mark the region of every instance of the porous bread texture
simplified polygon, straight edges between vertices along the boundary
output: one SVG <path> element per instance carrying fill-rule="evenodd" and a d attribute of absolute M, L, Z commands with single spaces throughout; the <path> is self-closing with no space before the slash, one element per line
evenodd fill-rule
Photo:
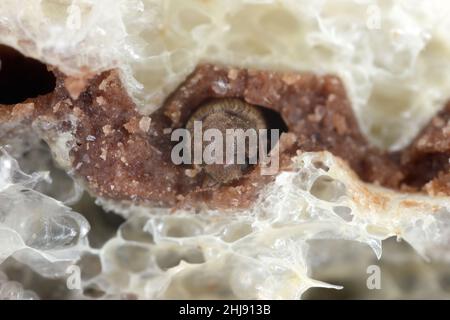
<path fill-rule="evenodd" d="M 218 1 L 83 0 L 63 1 L 25 1 L 3 0 L 0 4 L 0 35 L 2 42 L 74 76 L 119 67 L 124 81 L 142 113 L 151 114 L 200 62 L 205 62 L 273 70 L 294 70 L 336 74 L 342 78 L 362 128 L 372 142 L 385 147 L 397 148 L 406 145 L 448 98 L 450 79 L 448 54 L 450 39 L 446 34 L 450 21 L 443 19 L 450 5 L 442 1 L 295 1 Z M 34 235 L 28 230 L 20 231 L 15 219 L 13 224 L 0 223 L 0 235 L 14 235 L 12 246 L 0 246 L 2 259 L 12 255 L 44 275 L 60 275 L 69 263 L 83 264 L 83 253 L 97 256 L 103 271 L 83 281 L 82 288 L 97 287 L 109 297 L 119 297 L 123 292 L 142 298 L 299 298 L 310 287 L 334 287 L 310 278 L 311 261 L 307 259 L 310 240 L 317 239 L 343 239 L 367 243 L 380 258 L 382 240 L 392 236 L 404 239 L 423 255 L 450 261 L 450 201 L 448 197 L 431 197 L 401 193 L 362 183 L 343 162 L 327 152 L 299 154 L 294 160 L 294 171 L 282 173 L 268 186 L 254 207 L 244 212 L 203 212 L 199 214 L 181 211 L 169 215 L 166 210 L 103 202 L 104 206 L 121 213 L 127 220 L 119 229 L 116 236 L 99 249 L 91 249 L 87 243 L 87 222 L 64 205 L 35 191 L 24 193 L 11 192 L 16 188 L 21 189 L 23 181 L 13 181 L 11 172 L 20 172 L 15 166 L 0 186 L 0 196 L 28 205 L 15 215 L 27 221 L 38 208 L 50 208 L 44 224 L 34 224 L 41 232 L 30 242 L 23 241 Z M 47 227 L 49 221 L 56 221 L 64 227 L 56 233 Z M 0 203 L 5 213 L 12 214 L 5 201 Z M 9 157 L 2 157 L 1 163 L 15 164 Z M 57 244 L 61 234 L 70 242 Z M 24 181 L 34 181 L 33 175 Z"/>
<path fill-rule="evenodd" d="M 275 182 L 267 187 L 254 207 L 248 211 L 225 214 L 211 211 L 199 215 L 180 211 L 175 215 L 168 215 L 166 210 L 152 210 L 135 206 L 128 206 L 119 210 L 129 217 L 116 238 L 108 242 L 104 248 L 102 261 L 108 261 L 111 270 L 99 276 L 99 283 L 115 283 L 118 275 L 135 268 L 137 273 L 156 269 L 151 280 L 146 281 L 135 274 L 126 283 L 126 291 L 138 293 L 137 295 L 155 298 L 196 298 L 293 299 L 300 298 L 305 291 L 311 287 L 340 288 L 311 279 L 310 267 L 314 264 L 320 265 L 320 259 L 308 258 L 311 240 L 343 239 L 364 243 L 371 247 L 378 258 L 382 256 L 382 240 L 393 236 L 405 240 L 426 258 L 438 258 L 448 262 L 450 257 L 446 244 L 450 239 L 450 201 L 444 197 L 431 198 L 423 195 L 408 195 L 361 182 L 344 162 L 327 152 L 299 154 L 294 160 L 294 171 L 279 174 Z M 116 204 L 104 203 L 107 208 L 117 210 Z M 221 289 L 212 291 L 208 289 L 211 285 Z M 131 264 L 124 261 L 136 261 Z"/>
<path fill-rule="evenodd" d="M 293 171 L 281 173 L 273 184 L 269 185 L 253 208 L 245 212 L 226 213 L 210 211 L 199 214 L 183 211 L 170 214 L 167 209 L 152 209 L 130 205 L 121 209 L 129 218 L 117 229 L 117 234 L 97 249 L 88 246 L 86 236 L 88 226 L 80 216 L 68 210 L 62 203 L 44 201 L 32 191 L 27 193 L 5 192 L 11 188 L 22 188 L 40 177 L 26 176 L 0 191 L 2 197 L 26 203 L 27 207 L 19 206 L 14 212 L 7 210 L 10 218 L 0 225 L 2 230 L 17 235 L 17 241 L 10 243 L 8 252 L 1 252 L 4 258 L 11 254 L 38 272 L 48 276 L 58 274 L 73 263 L 81 268 L 83 275 L 80 290 L 72 292 L 73 297 L 89 297 L 89 291 L 96 290 L 102 298 L 136 297 L 144 299 L 163 298 L 181 298 L 299 299 L 310 287 L 341 288 L 311 278 L 311 270 L 340 257 L 346 246 L 325 257 L 311 253 L 312 240 L 333 241 L 340 239 L 359 242 L 368 245 L 379 259 L 382 253 L 382 240 L 392 236 L 405 240 L 424 256 L 448 262 L 450 258 L 447 244 L 450 239 L 450 205 L 448 198 L 428 197 L 420 195 L 407 195 L 361 182 L 345 163 L 326 152 L 299 154 L 294 160 Z M 45 219 L 31 225 L 37 229 L 20 229 L 16 221 L 21 221 L 28 225 L 36 219 L 36 212 L 30 209 L 32 205 L 46 207 L 50 220 Z M 6 182 L 12 181 L 10 177 L 18 168 L 10 157 L 5 156 L 0 160 L 12 163 Z M 58 228 L 52 226 L 56 221 Z"/>
<path fill-rule="evenodd" d="M 44 182 L 51 183 L 49 172 L 38 172 L 31 174 L 24 173 L 20 168 L 16 160 L 6 153 L 5 148 L 0 148 L 0 264 L 11 256 L 23 263 L 28 265 L 41 274 L 48 277 L 63 276 L 67 267 L 80 257 L 80 253 L 88 246 L 87 235 L 90 228 L 89 224 L 83 216 L 73 211 L 61 202 L 45 195 L 38 191 L 39 184 Z"/>
<path fill-rule="evenodd" d="M 26 1 L 4 0 L 0 5 L 0 35 L 3 42 L 16 48 L 26 54 L 58 67 L 67 73 L 80 75 L 88 70 L 95 71 L 116 67 L 121 69 L 124 80 L 143 113 L 149 113 L 160 106 L 162 102 L 201 61 L 263 69 L 310 71 L 321 73 L 333 73 L 341 77 L 345 84 L 361 126 L 372 142 L 383 147 L 399 148 L 407 144 L 449 97 L 450 87 L 449 60 L 450 40 L 447 34 L 450 22 L 446 17 L 450 7 L 446 1 L 402 0 L 398 1 L 352 0 L 277 1 L 235 0 L 226 1 L 216 0 L 101 0 L 30 0 Z"/>
<path fill-rule="evenodd" d="M 40 298 L 34 292 L 29 290 L 25 290 L 21 284 L 17 282 L 13 281 L 9 281 L 7 276 L 2 272 L 0 270 L 0 300 L 37 300 Z"/>

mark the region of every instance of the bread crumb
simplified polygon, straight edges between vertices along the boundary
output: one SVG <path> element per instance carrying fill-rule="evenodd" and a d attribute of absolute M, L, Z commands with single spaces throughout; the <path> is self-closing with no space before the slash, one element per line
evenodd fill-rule
<path fill-rule="evenodd" d="M 150 128 L 151 122 L 151 118 L 146 116 L 145 116 L 141 118 L 139 122 L 139 126 L 140 130 L 144 132 L 148 132 Z"/>
<path fill-rule="evenodd" d="M 230 69 L 228 73 L 228 78 L 231 80 L 236 80 L 238 76 L 238 71 L 235 69 Z"/>
<path fill-rule="evenodd" d="M 99 96 L 96 98 L 96 102 L 101 106 L 106 104 L 106 100 L 103 98 L 105 97 Z"/>
<path fill-rule="evenodd" d="M 102 160 L 106 161 L 107 157 L 107 150 L 105 148 L 101 148 L 101 152 L 102 150 L 100 157 Z"/>
<path fill-rule="evenodd" d="M 103 133 L 107 136 L 111 134 L 112 132 L 112 130 L 111 125 L 106 125 L 102 127 L 102 129 Z"/>

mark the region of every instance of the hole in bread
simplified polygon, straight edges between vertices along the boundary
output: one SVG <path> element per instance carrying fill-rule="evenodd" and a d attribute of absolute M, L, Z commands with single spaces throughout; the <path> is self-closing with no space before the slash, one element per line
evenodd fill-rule
<path fill-rule="evenodd" d="M 99 275 L 102 271 L 102 267 L 101 263 L 100 258 L 98 255 L 90 253 L 84 253 L 81 258 L 78 262 L 78 266 L 80 267 L 81 271 L 81 276 L 82 280 L 87 281 Z"/>
<path fill-rule="evenodd" d="M 313 162 L 314 167 L 317 169 L 324 170 L 322 171 L 328 172 L 330 169 L 325 163 L 319 160 Z"/>
<path fill-rule="evenodd" d="M 322 175 L 316 179 L 311 188 L 310 193 L 318 199 L 330 202 L 336 202 L 340 198 L 346 194 L 346 190 L 345 185 L 341 182 L 330 177 L 331 176 Z"/>
<path fill-rule="evenodd" d="M 102 297 L 106 294 L 98 285 L 94 284 L 90 284 L 89 286 L 83 289 L 83 295 L 88 298 L 97 298 L 97 299 Z"/>
<path fill-rule="evenodd" d="M 286 124 L 279 113 L 275 111 L 265 108 L 261 108 L 267 123 L 268 129 L 278 129 L 281 137 L 281 133 L 288 132 L 288 128 Z"/>
<path fill-rule="evenodd" d="M 0 104 L 4 104 L 8 105 L 20 103 L 28 99 L 47 94 L 53 91 L 56 84 L 56 80 L 52 72 L 48 71 L 46 65 L 34 59 L 26 57 L 16 50 L 8 46 L 0 44 Z"/>
<path fill-rule="evenodd" d="M 156 262 L 158 266 L 161 270 L 167 270 L 175 267 L 179 265 L 183 261 L 190 264 L 200 264 L 205 262 L 204 255 L 202 251 L 199 247 L 182 247 L 178 245 L 171 246 L 167 246 L 164 250 L 157 251 L 156 256 Z"/>
<path fill-rule="evenodd" d="M 126 270 L 133 273 L 139 273 L 144 271 L 150 267 L 152 263 L 152 254 L 151 250 L 147 247 L 134 244 L 125 243 L 117 247 L 115 253 L 116 262 L 120 267 L 121 269 Z"/>
<path fill-rule="evenodd" d="M 154 242 L 153 235 L 145 230 L 145 226 L 148 220 L 146 217 L 134 217 L 134 216 L 129 219 L 123 224 L 119 227 L 119 231 L 122 238 L 127 241 L 146 243 L 150 244 Z"/>
<path fill-rule="evenodd" d="M 348 207 L 344 206 L 337 206 L 333 208 L 334 213 L 336 214 L 344 220 L 348 222 L 351 222 L 353 219 L 352 209 Z"/>

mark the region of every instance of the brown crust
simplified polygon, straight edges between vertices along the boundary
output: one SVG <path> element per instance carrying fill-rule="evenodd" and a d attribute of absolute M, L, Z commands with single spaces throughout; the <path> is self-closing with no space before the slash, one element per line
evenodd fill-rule
<path fill-rule="evenodd" d="M 9 123 L 28 125 L 39 120 L 54 123 L 60 132 L 69 131 L 75 134 L 76 144 L 70 151 L 75 176 L 81 179 L 93 194 L 107 199 L 131 201 L 166 207 L 246 208 L 252 204 L 261 189 L 275 177 L 259 175 L 259 166 L 237 182 L 232 184 L 203 188 L 204 174 L 191 175 L 189 166 L 177 166 L 172 163 L 170 155 L 173 144 L 166 129 L 183 127 L 196 108 L 209 99 L 216 98 L 239 98 L 248 103 L 273 110 L 279 113 L 288 127 L 288 134 L 282 135 L 280 142 L 280 169 L 289 170 L 291 159 L 297 150 L 308 151 L 326 150 L 347 161 L 350 166 L 363 180 L 380 184 L 388 187 L 413 191 L 424 190 L 430 194 L 450 195 L 450 169 L 448 161 L 450 153 L 450 105 L 443 109 L 410 146 L 401 152 L 385 153 L 369 145 L 359 128 L 343 85 L 339 78 L 330 75 L 320 76 L 308 73 L 274 72 L 220 67 L 208 64 L 199 66 L 171 96 L 161 108 L 149 116 L 141 115 L 128 95 L 115 71 L 109 71 L 83 80 L 83 88 L 75 90 L 66 76 L 56 71 L 57 85 L 53 93 L 16 106 L 0 106 L 0 137 Z"/>

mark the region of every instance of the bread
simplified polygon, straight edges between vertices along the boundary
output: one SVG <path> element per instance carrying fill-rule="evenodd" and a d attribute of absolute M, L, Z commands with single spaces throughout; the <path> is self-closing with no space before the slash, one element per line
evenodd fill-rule
<path fill-rule="evenodd" d="M 9 166 L 0 182 L 0 195 L 9 201 L 29 201 L 19 214 L 2 207 L 12 219 L 2 224 L 4 234 L 19 234 L 15 249 L 0 255 L 4 259 L 11 255 L 43 275 L 62 275 L 66 267 L 88 253 L 101 257 L 103 272 L 82 284 L 84 289 L 94 285 L 107 296 L 117 297 L 126 292 L 141 298 L 177 297 L 300 298 L 308 288 L 317 286 L 334 287 L 310 278 L 308 267 L 317 263 L 308 253 L 309 243 L 315 239 L 343 239 L 367 243 L 380 259 L 382 241 L 393 236 L 407 241 L 422 255 L 448 260 L 450 197 L 450 109 L 447 104 L 450 81 L 448 54 L 450 39 L 446 34 L 448 23 L 444 18 L 448 6 L 441 1 L 272 1 L 107 1 L 39 2 L 29 1 L 23 6 L 8 0 L 0 3 L 0 38 L 5 50 L 13 49 L 49 67 L 51 88 L 32 93 L 24 99 L 10 94 L 0 107 L 0 144 L 12 146 L 8 152 L 20 160 L 43 139 L 50 148 L 54 160 L 107 210 L 118 213 L 127 220 L 97 253 L 87 242 L 88 224 L 82 216 L 36 190 L 31 195 L 17 192 L 43 177 L 33 175 L 17 180 L 15 162 L 6 152 L 1 161 Z M 273 175 L 261 175 L 262 167 L 258 165 L 238 178 L 211 183 L 198 167 L 173 165 L 170 156 L 173 145 L 165 130 L 183 128 L 197 107 L 212 99 L 237 98 L 267 113 L 268 125 L 284 131 L 274 149 L 279 155 L 279 170 Z M 44 202 L 52 206 L 50 221 L 64 216 L 76 236 L 55 252 L 52 236 L 45 245 L 27 242 L 30 230 L 17 231 L 19 219 L 32 219 L 28 210 Z M 151 234 L 151 240 L 140 242 L 123 232 Z M 207 283 L 217 283 L 217 292 L 206 292 Z M 155 274 L 149 279 L 143 275 L 150 270 Z M 248 276 L 248 285 L 240 280 Z"/>

